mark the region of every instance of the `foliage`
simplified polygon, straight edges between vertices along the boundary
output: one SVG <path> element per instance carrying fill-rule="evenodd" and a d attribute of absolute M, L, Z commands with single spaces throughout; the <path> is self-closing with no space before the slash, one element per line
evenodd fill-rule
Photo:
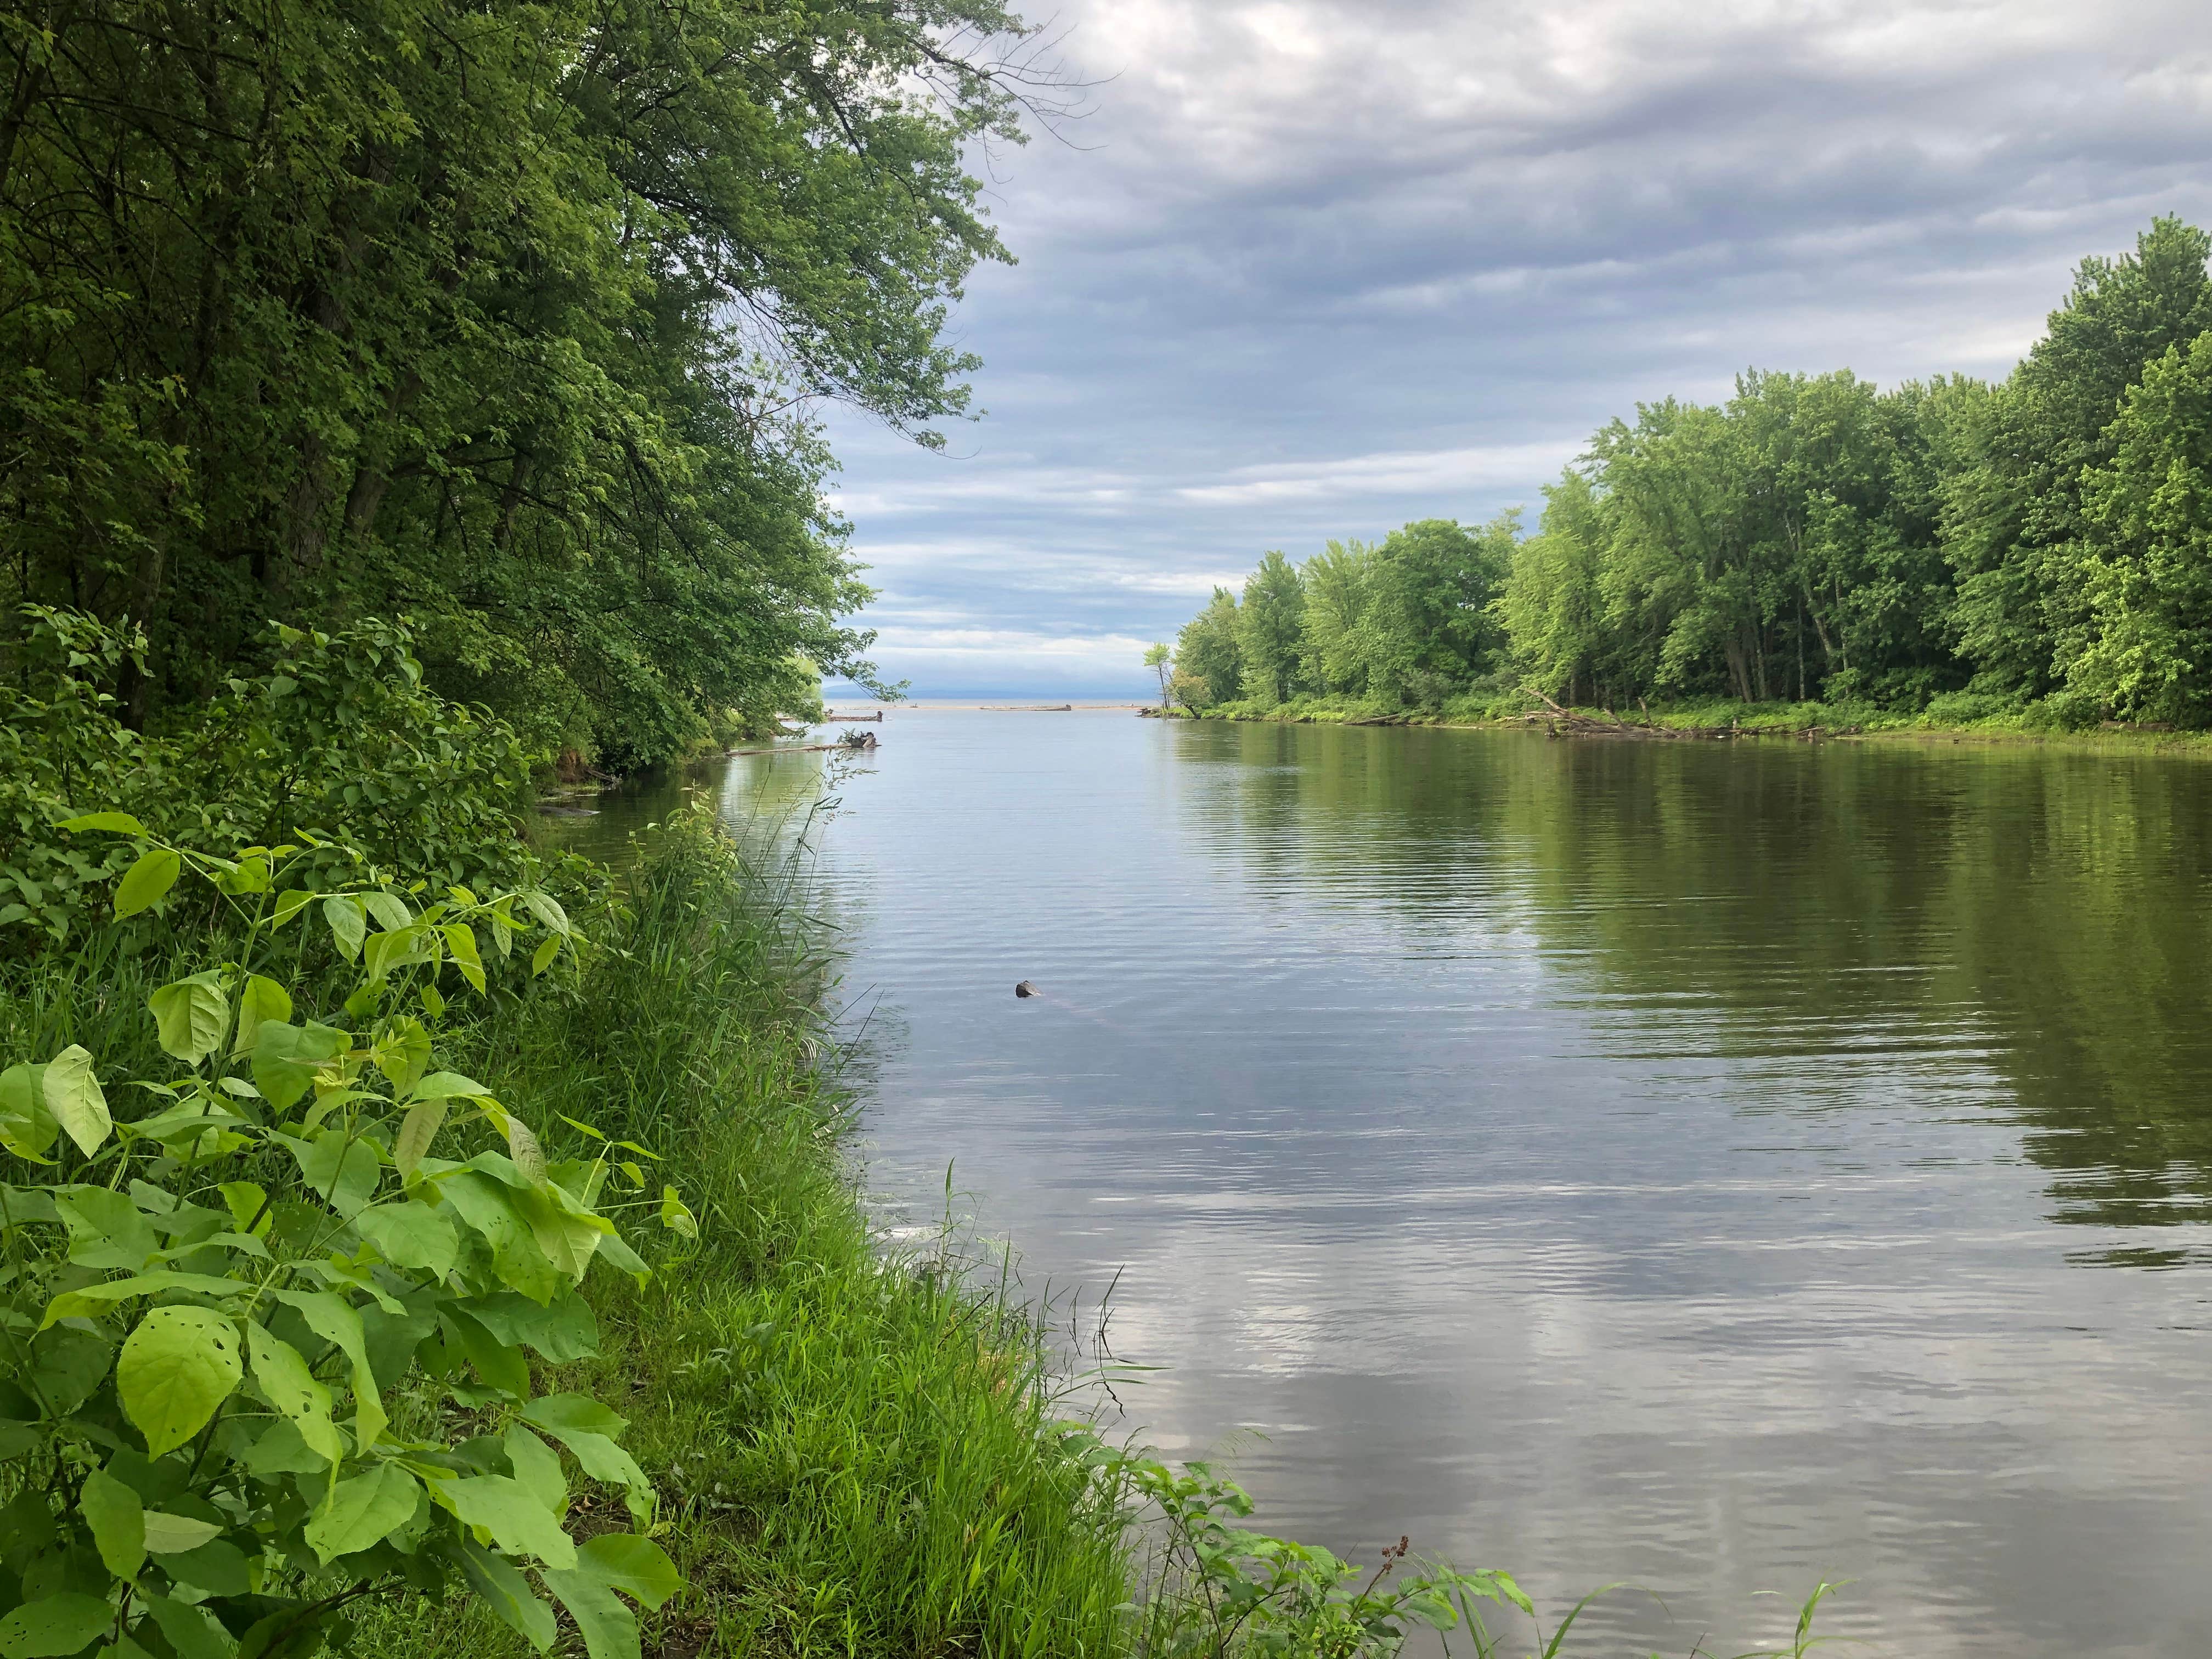
<path fill-rule="evenodd" d="M 579 1289 L 594 1263 L 642 1278 L 648 1271 L 599 1203 L 611 1179 L 681 1232 L 696 1230 L 672 1186 L 650 1195 L 642 1148 L 592 1140 L 588 1156 L 549 1159 L 532 1128 L 479 1083 L 441 1065 L 435 1033 L 448 1007 L 441 980 L 482 993 L 518 950 L 538 976 L 573 958 L 580 942 L 559 904 L 534 887 L 483 899 L 459 886 L 430 902 L 375 882 L 314 890 L 287 885 L 301 846 L 245 846 L 226 859 L 166 841 L 112 810 L 63 827 L 128 837 L 134 856 L 112 893 L 118 923 L 162 902 L 181 880 L 206 884 L 241 922 L 235 954 L 158 988 L 146 1000 L 170 1072 L 119 1084 L 81 1042 L 0 1073 L 0 1147 L 42 1172 L 35 1185 L 0 1187 L 8 1271 L 0 1350 L 0 1456 L 8 1489 L 0 1654 L 68 1654 L 92 1645 L 156 1656 L 303 1655 L 347 1638 L 346 1607 L 377 1593 L 473 1594 L 542 1650 L 556 1631 L 541 1587 L 567 1609 L 595 1659 L 638 1653 L 636 1618 L 616 1592 L 656 1607 L 678 1587 L 666 1555 L 641 1531 L 570 1536 L 568 1456 L 588 1480 L 619 1486 L 637 1528 L 653 1523 L 654 1491 L 618 1440 L 623 1419 L 588 1396 L 534 1390 L 529 1351 L 554 1364 L 592 1352 L 597 1325 Z M 299 963 L 307 928 L 323 927 L 359 981 L 330 1024 L 310 1016 L 278 976 Z M 108 1099 L 119 1086 L 151 1097 L 152 1111 L 126 1119 Z M 472 1128 L 478 1149 L 459 1159 L 433 1155 L 438 1140 Z"/>
<path fill-rule="evenodd" d="M 1243 680 L 1243 658 L 1237 597 L 1225 588 L 1216 586 L 1207 606 L 1182 628 L 1177 638 L 1174 655 L 1177 669 L 1176 679 L 1187 693 L 1194 693 L 1201 702 L 1230 701 L 1240 695 Z"/>
<path fill-rule="evenodd" d="M 1955 374 L 1881 390 L 1846 371 L 1819 375 L 1747 371 L 1717 407 L 1663 398 L 1608 423 L 1547 495 L 1538 533 L 1522 538 L 1510 515 L 1474 533 L 1437 520 L 1409 525 L 1377 544 L 1335 541 L 1297 570 L 1303 603 L 1294 675 L 1282 672 L 1277 627 L 1252 615 L 1255 597 L 1281 586 L 1280 555 L 1255 574 L 1238 616 L 1237 673 L 1205 670 L 1208 708 L 1278 707 L 1304 697 L 1366 699 L 1379 711 L 1433 710 L 1516 684 L 1570 703 L 1612 707 L 1644 701 L 1863 705 L 1906 714 L 1967 692 L 2033 722 L 2074 728 L 2106 720 L 2212 726 L 2212 502 L 2206 386 L 2212 385 L 2212 238 L 2170 217 L 2154 222 L 2128 257 L 2084 260 L 2069 297 L 2010 379 L 1996 386 Z M 1188 643 L 1225 636 L 1214 617 Z"/>
<path fill-rule="evenodd" d="M 10 686 L 0 683 L 0 954 L 65 941 L 85 927 L 122 854 L 116 844 L 57 832 L 55 824 L 94 807 L 127 811 L 181 847 L 212 854 L 244 844 L 299 843 L 289 866 L 295 885 L 315 890 L 357 878 L 362 862 L 397 881 L 501 886 L 548 879 L 520 836 L 530 788 L 530 759 L 511 726 L 429 691 L 408 629 L 372 621 L 333 635 L 276 626 L 269 672 L 226 678 L 208 702 L 144 732 L 126 725 L 118 690 L 142 659 L 143 636 L 72 612 L 32 611 Z M 574 860 L 556 867 L 568 897 L 587 899 L 604 882 Z M 183 895 L 136 925 L 140 935 L 162 923 Z"/>
<path fill-rule="evenodd" d="M 830 462 L 812 411 L 823 398 L 852 404 L 925 441 L 966 410 L 968 359 L 940 339 L 946 306 L 976 260 L 1006 258 L 963 161 L 969 146 L 1018 138 L 1024 101 L 1048 88 L 1000 0 L 809 0 L 766 8 L 720 0 L 681 7 L 496 0 L 460 10 L 427 0 L 41 0 L 0 16 L 9 112 L 0 128 L 0 422 L 10 459 L 0 495 L 0 599 L 75 606 L 145 628 L 145 665 L 119 692 L 134 720 L 205 697 L 229 672 L 264 664 L 270 621 L 333 628 L 364 616 L 414 613 L 434 683 L 501 708 L 544 748 L 580 744 L 615 763 L 666 758 L 772 690 L 795 650 L 824 669 L 867 679 L 866 635 L 839 623 L 868 597 L 821 491 Z"/>

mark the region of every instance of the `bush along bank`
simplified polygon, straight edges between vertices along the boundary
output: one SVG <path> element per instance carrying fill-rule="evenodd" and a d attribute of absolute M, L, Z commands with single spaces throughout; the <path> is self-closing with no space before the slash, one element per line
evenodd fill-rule
<path fill-rule="evenodd" d="M 2212 732 L 2111 720 L 2085 727 L 2066 724 L 2045 705 L 2017 706 L 1966 692 L 1939 696 L 1917 713 L 1851 702 L 1743 702 L 1718 699 L 1632 704 L 1626 708 L 1557 703 L 1534 693 L 1481 692 L 1424 705 L 1392 707 L 1372 699 L 1309 695 L 1276 702 L 1245 699 L 1200 708 L 1147 708 L 1150 718 L 1367 726 L 1534 727 L 1557 735 L 1899 739 L 2043 745 L 2071 750 L 2212 755 Z"/>
<path fill-rule="evenodd" d="M 0 930 L 0 1224 L 7 1278 L 0 1291 L 0 1659 L 79 1653 L 206 1659 L 337 1652 L 430 1653 L 1194 1655 L 1390 1653 L 1416 1626 L 1446 1627 L 1484 1654 L 1506 1651 L 1481 1620 L 1534 1615 L 1510 1578 L 1383 1563 L 1379 1570 L 1247 1529 L 1244 1495 L 1208 1468 L 1171 1468 L 1064 1418 L 1061 1360 L 1032 1309 L 942 1258 L 887 1252 L 868 1227 L 838 1143 L 848 1108 L 825 1070 L 819 1001 L 834 965 L 793 890 L 696 816 L 666 825 L 619 893 L 601 872 L 534 854 L 501 804 L 511 735 L 488 720 L 454 738 L 465 711 L 422 702 L 402 635 L 377 629 L 291 641 L 295 659 L 355 688 L 228 750 L 279 767 L 224 789 L 206 729 L 125 732 L 100 678 L 128 642 L 80 631 L 12 735 L 39 763 L 15 787 L 8 881 L 35 889 Z M 307 682 L 236 684 L 234 708 L 283 710 Z M 413 846 L 375 814 L 397 799 L 416 811 Z M 280 821 L 289 839 L 242 842 L 239 825 Z M 195 765 L 204 798 L 156 787 Z M 1573 1618 L 1534 1644 L 1558 1651 Z"/>

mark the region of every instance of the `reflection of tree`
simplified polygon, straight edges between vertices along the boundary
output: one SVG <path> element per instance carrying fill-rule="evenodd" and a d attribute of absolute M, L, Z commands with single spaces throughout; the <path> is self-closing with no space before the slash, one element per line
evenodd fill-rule
<path fill-rule="evenodd" d="M 1547 743 L 1516 734 L 1354 731 L 1272 726 L 1209 726 L 1179 732 L 1183 759 L 1234 763 L 1193 826 L 1236 854 L 1260 898 L 1281 890 L 1389 915 L 1425 940 L 1439 924 L 1532 930 L 1540 947 L 1632 1009 L 1690 997 L 1720 1052 L 1804 1066 L 1808 1095 L 1820 1093 L 1838 1056 L 1879 1048 L 1905 1086 L 1954 1085 L 1966 1068 L 2000 1077 L 2012 1095 L 2027 1156 L 2051 1170 L 2057 1219 L 2131 1226 L 2212 1218 L 2212 1115 L 2201 1091 L 2212 1063 L 2212 981 L 2204 974 L 2212 775 L 2187 761 L 1876 744 Z"/>

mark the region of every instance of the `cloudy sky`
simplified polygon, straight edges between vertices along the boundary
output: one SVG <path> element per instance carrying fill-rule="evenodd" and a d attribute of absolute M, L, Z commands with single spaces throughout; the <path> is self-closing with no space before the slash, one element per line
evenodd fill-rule
<path fill-rule="evenodd" d="M 2201 0 L 1069 0 L 1054 16 L 1064 68 L 1095 83 L 1085 118 L 990 161 L 993 213 L 1021 264 L 977 273 L 953 328 L 988 364 L 975 383 L 985 416 L 932 455 L 860 421 L 832 422 L 844 467 L 837 498 L 882 595 L 866 615 L 882 666 L 921 696 L 1134 694 L 1148 681 L 1136 656 L 1273 546 L 1302 559 L 1331 537 L 1372 537 L 1414 517 L 1482 518 L 1528 503 L 1602 421 L 1662 395 L 1720 398 L 1739 368 L 1851 369 L 1883 384 L 1942 370 L 2002 374 L 2034 337 L 2084 252 L 2119 252 L 2160 212 L 2212 223 L 2212 9 Z"/>

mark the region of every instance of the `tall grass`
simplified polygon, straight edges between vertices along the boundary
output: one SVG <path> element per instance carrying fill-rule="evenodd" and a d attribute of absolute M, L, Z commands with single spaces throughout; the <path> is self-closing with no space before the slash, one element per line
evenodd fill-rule
<path fill-rule="evenodd" d="M 924 1261 L 882 1250 L 866 1222 L 838 1146 L 848 1104 L 818 1061 L 826 954 L 780 870 L 754 868 L 699 821 L 673 824 L 632 877 L 624 915 L 570 1002 L 536 998 L 499 1011 L 475 1031 L 477 1075 L 538 1123 L 559 1127 L 560 1114 L 655 1149 L 699 1218 L 700 1238 L 638 1291 L 609 1277 L 596 1292 L 603 1352 L 569 1373 L 634 1419 L 627 1442 L 662 1482 L 667 1547 L 692 1585 L 647 1632 L 647 1652 L 799 1655 L 1093 1655 L 1116 1650 L 1129 1587 L 1113 1506 L 1051 1423 L 1050 1344 L 1025 1309 Z M 416 1602 L 376 1613 L 374 1648 L 392 1656 L 523 1652 L 505 1627 Z"/>

